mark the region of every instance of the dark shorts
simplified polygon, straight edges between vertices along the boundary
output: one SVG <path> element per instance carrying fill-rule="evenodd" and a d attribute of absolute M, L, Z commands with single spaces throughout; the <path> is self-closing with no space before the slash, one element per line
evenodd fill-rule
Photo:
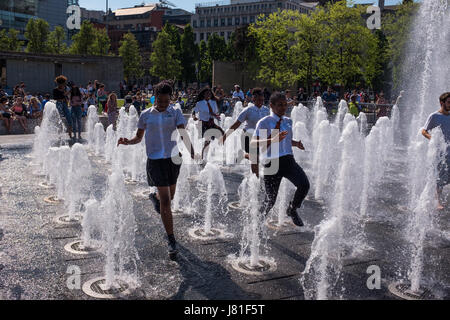
<path fill-rule="evenodd" d="M 210 129 L 216 129 L 222 132 L 222 136 L 224 134 L 223 130 L 213 122 L 210 122 L 202 121 L 202 137 L 204 137 L 206 132 Z M 212 135 L 211 140 L 214 140 L 215 138 L 215 136 L 213 136 Z"/>
<path fill-rule="evenodd" d="M 11 114 L 7 112 L 2 112 L 1 115 L 5 118 L 10 119 L 11 118 Z"/>
<path fill-rule="evenodd" d="M 439 188 L 442 188 L 450 183 L 449 164 L 450 164 L 448 161 L 444 161 L 438 164 L 438 170 L 439 174 L 437 184 Z"/>
<path fill-rule="evenodd" d="M 250 154 L 250 145 L 251 141 L 253 138 L 253 134 L 252 134 L 248 132 L 244 132 L 241 139 L 243 145 L 242 146 L 243 150 L 244 148 L 245 153 Z M 257 151 L 256 152 L 256 161 L 259 161 L 259 155 L 260 151 L 258 146 L 253 152 Z M 255 162 L 254 164 L 256 164 Z"/>
<path fill-rule="evenodd" d="M 181 164 L 176 164 L 172 158 L 165 159 L 159 159 L 155 160 L 149 159 L 147 161 L 147 177 L 149 186 L 154 187 L 168 187 L 176 184 L 180 172 Z M 180 161 L 179 157 L 177 160 Z"/>

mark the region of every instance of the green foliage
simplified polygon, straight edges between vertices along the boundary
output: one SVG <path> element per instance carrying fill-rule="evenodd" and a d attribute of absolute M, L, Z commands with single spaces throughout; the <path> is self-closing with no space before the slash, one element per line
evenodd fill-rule
<path fill-rule="evenodd" d="M 109 50 L 110 46 L 110 40 L 105 29 L 97 29 L 88 21 L 83 21 L 80 31 L 72 37 L 73 42 L 70 48 L 70 53 L 74 54 L 85 55 L 108 55 Z"/>
<path fill-rule="evenodd" d="M 126 33 L 120 43 L 119 54 L 123 59 L 124 71 L 124 76 L 127 81 L 133 77 L 139 78 L 143 76 L 144 72 L 142 68 L 142 58 L 139 51 L 139 45 L 134 35 L 130 33 Z"/>
<path fill-rule="evenodd" d="M 170 42 L 175 48 L 175 55 L 176 59 L 180 60 L 181 58 L 181 36 L 179 31 L 177 27 L 171 24 L 166 24 L 163 29 L 166 31 L 169 36 Z"/>
<path fill-rule="evenodd" d="M 250 35 L 254 36 L 257 40 L 257 47 L 258 53 L 261 63 L 258 75 L 259 79 L 277 89 L 281 89 L 293 85 L 299 78 L 296 65 L 297 60 L 292 52 L 292 48 L 294 44 L 294 40 L 295 20 L 300 19 L 300 12 L 291 10 L 279 11 L 271 14 L 265 19 L 259 19 L 254 25 L 250 26 Z"/>
<path fill-rule="evenodd" d="M 378 67 L 368 65 L 374 63 L 375 59 L 369 55 L 374 53 L 377 40 L 373 33 L 366 27 L 365 22 L 362 17 L 365 7 L 357 7 L 349 8 L 346 1 L 341 1 L 327 7 L 326 21 L 324 27 L 324 41 L 322 41 L 322 56 L 319 63 L 319 76 L 326 84 L 333 85 L 338 83 L 346 87 L 363 79 L 364 75 L 372 76 L 377 72 L 367 73 L 363 70 L 367 67 L 372 70 Z M 364 79 L 370 84 L 372 79 Z"/>
<path fill-rule="evenodd" d="M 226 54 L 227 44 L 224 38 L 218 35 L 216 34 L 218 33 L 213 33 L 209 38 L 207 43 L 207 47 L 209 58 L 210 56 L 211 61 L 220 61 L 225 59 L 226 58 Z"/>
<path fill-rule="evenodd" d="M 195 64 L 198 59 L 199 52 L 199 48 L 195 43 L 195 36 L 192 28 L 189 24 L 185 29 L 183 34 L 181 37 L 181 50 L 180 61 L 182 66 L 182 70 L 181 79 L 186 83 L 188 83 L 196 81 L 196 71 Z"/>
<path fill-rule="evenodd" d="M 54 31 L 51 32 L 48 38 L 47 47 L 49 53 L 58 54 L 66 54 L 68 51 L 67 44 L 66 46 L 65 39 L 66 37 L 65 32 L 63 28 L 59 26 L 57 26 Z"/>
<path fill-rule="evenodd" d="M 210 56 L 209 58 L 208 48 L 206 43 L 203 39 L 200 43 L 199 48 L 199 56 L 198 71 L 199 81 L 204 83 L 206 82 L 210 83 L 211 82 L 212 74 L 212 62 Z"/>
<path fill-rule="evenodd" d="M 170 36 L 164 28 L 159 34 L 157 38 L 153 44 L 153 51 L 150 58 L 152 65 L 150 72 L 153 76 L 159 77 L 161 79 L 178 79 L 181 74 L 181 65 L 180 60 L 177 59 L 177 54 L 175 46 L 171 42 Z"/>
<path fill-rule="evenodd" d="M 47 45 L 47 41 L 50 33 L 49 28 L 50 30 L 49 24 L 45 20 L 41 19 L 29 19 L 26 27 L 25 36 L 28 41 L 26 52 L 35 53 L 48 53 Z"/>
<path fill-rule="evenodd" d="M 23 42 L 18 39 L 18 37 L 19 31 L 14 29 L 10 29 L 7 33 L 5 29 L 4 29 L 0 31 L 0 51 L 21 51 L 21 47 L 23 46 Z"/>

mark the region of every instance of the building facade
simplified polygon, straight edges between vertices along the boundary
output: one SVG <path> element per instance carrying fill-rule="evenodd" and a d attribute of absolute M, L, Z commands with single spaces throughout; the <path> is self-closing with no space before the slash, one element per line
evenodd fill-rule
<path fill-rule="evenodd" d="M 66 12 L 69 5 L 74 4 L 78 5 L 78 0 L 0 0 L 0 29 L 15 29 L 19 31 L 22 36 L 24 34 L 28 20 L 32 18 L 41 18 L 47 21 L 50 26 L 50 30 L 53 30 L 56 26 L 60 26 L 66 29 L 66 24 L 67 16 Z"/>
<path fill-rule="evenodd" d="M 163 20 L 164 10 L 160 8 L 157 4 L 150 4 L 148 5 L 144 5 L 120 9 L 108 13 L 105 17 L 104 23 L 107 25 L 108 30 L 108 34 L 111 40 L 111 50 L 116 53 L 118 53 L 119 46 L 124 34 L 130 32 L 134 34 L 139 43 L 140 48 L 145 51 L 150 51 L 152 42 L 156 39 L 157 33 L 163 28 Z"/>
<path fill-rule="evenodd" d="M 26 90 L 32 94 L 39 93 L 43 94 L 50 93 L 55 86 L 54 79 L 61 74 L 66 76 L 70 80 L 79 85 L 87 85 L 88 81 L 98 80 L 106 85 L 107 91 L 113 91 L 120 92 L 119 82 L 123 80 L 123 65 L 122 58 L 111 56 L 87 56 L 67 55 L 35 54 L 19 52 L 0 52 L 0 65 L 1 77 L 0 82 L 3 88 L 10 90 L 22 81 L 26 83 Z"/>
<path fill-rule="evenodd" d="M 207 41 L 211 34 L 216 33 L 229 41 L 233 32 L 238 28 L 256 22 L 257 17 L 262 14 L 268 15 L 279 10 L 297 10 L 302 13 L 307 14 L 313 10 L 318 4 L 318 2 L 308 2 L 300 0 L 231 0 L 227 1 L 203 3 L 196 4 L 196 9 L 195 13 L 192 17 L 191 24 L 194 30 L 197 43 L 203 40 Z"/>

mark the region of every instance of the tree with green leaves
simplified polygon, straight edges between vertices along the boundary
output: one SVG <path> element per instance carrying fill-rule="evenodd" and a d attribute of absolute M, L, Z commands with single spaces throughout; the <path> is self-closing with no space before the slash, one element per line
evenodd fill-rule
<path fill-rule="evenodd" d="M 196 81 L 196 71 L 195 64 L 198 59 L 199 51 L 198 47 L 195 43 L 195 36 L 192 27 L 189 25 L 187 25 L 181 38 L 181 57 L 180 61 L 182 66 L 182 71 L 181 80 L 188 84 L 188 83 Z"/>
<path fill-rule="evenodd" d="M 169 36 L 170 42 L 175 48 L 175 55 L 176 59 L 181 60 L 181 35 L 177 27 L 171 24 L 167 23 L 163 28 L 165 31 Z"/>
<path fill-rule="evenodd" d="M 181 65 L 180 61 L 176 57 L 176 50 L 175 46 L 171 43 L 170 39 L 170 35 L 163 29 L 158 35 L 157 39 L 153 42 L 153 51 L 150 58 L 152 65 L 150 72 L 153 76 L 159 77 L 161 79 L 170 79 L 174 80 L 179 78 L 181 75 Z"/>
<path fill-rule="evenodd" d="M 207 47 L 209 56 L 212 61 L 223 61 L 226 57 L 227 44 L 224 38 L 220 36 L 216 33 L 213 33 L 209 38 L 207 43 Z"/>
<path fill-rule="evenodd" d="M 208 48 L 206 43 L 203 39 L 200 43 L 199 48 L 198 74 L 199 82 L 206 83 L 211 83 L 212 75 L 212 62 L 210 56 L 209 58 Z"/>
<path fill-rule="evenodd" d="M 259 19 L 255 24 L 250 26 L 249 30 L 249 34 L 257 39 L 257 50 L 261 62 L 257 78 L 277 89 L 281 89 L 292 86 L 299 78 L 297 65 L 298 61 L 292 51 L 292 47 L 295 43 L 294 41 L 295 21 L 300 19 L 300 12 L 291 10 L 278 11 L 271 14 L 265 19 Z"/>
<path fill-rule="evenodd" d="M 94 48 L 95 55 L 107 56 L 109 53 L 110 48 L 111 44 L 111 41 L 107 33 L 107 29 L 100 29 L 96 30 L 96 42 L 94 46 L 95 50 Z"/>
<path fill-rule="evenodd" d="M 0 51 L 15 51 L 13 52 L 21 51 L 21 47 L 23 46 L 23 42 L 19 40 L 18 36 L 19 32 L 18 30 L 13 29 L 9 29 L 8 33 L 5 29 L 4 29 L 0 31 Z"/>
<path fill-rule="evenodd" d="M 42 19 L 29 19 L 26 27 L 25 36 L 28 41 L 26 52 L 35 53 L 48 53 L 47 45 L 47 41 L 50 33 L 50 28 L 48 22 Z"/>
<path fill-rule="evenodd" d="M 324 27 L 325 36 L 321 46 L 322 53 L 318 66 L 320 78 L 328 85 L 340 84 L 344 88 L 362 81 L 371 84 L 372 80 L 372 76 L 376 75 L 377 66 L 369 65 L 377 60 L 371 57 L 377 44 L 377 38 L 367 27 L 362 15 L 366 8 L 365 6 L 355 7 L 348 7 L 346 1 L 341 1 L 326 6 L 326 21 Z M 372 70 L 371 72 L 364 72 L 368 68 Z"/>
<path fill-rule="evenodd" d="M 142 66 L 142 58 L 139 51 L 139 44 L 135 37 L 132 33 L 126 33 L 120 43 L 119 54 L 123 61 L 125 79 L 128 81 L 133 77 L 140 78 L 143 76 L 144 72 Z"/>
<path fill-rule="evenodd" d="M 63 28 L 59 26 L 57 26 L 50 34 L 48 38 L 47 47 L 49 53 L 58 54 L 65 54 L 69 51 L 65 42 L 66 37 L 65 32 Z"/>
<path fill-rule="evenodd" d="M 108 55 L 110 47 L 110 40 L 107 34 L 106 29 L 101 29 L 99 30 L 94 27 L 92 23 L 86 20 L 82 23 L 80 31 L 72 37 L 73 42 L 70 48 L 70 53 L 74 54 L 85 55 L 100 55 L 104 56 Z"/>
<path fill-rule="evenodd" d="M 312 82 L 318 77 L 318 64 L 321 54 L 320 50 L 322 41 L 324 40 L 324 30 L 323 25 L 326 19 L 326 14 L 323 8 L 318 8 L 309 15 L 302 15 L 297 19 L 295 21 L 295 30 L 294 39 L 295 43 L 291 48 L 292 59 L 296 60 L 295 65 L 297 69 L 299 80 L 305 84 L 306 84 L 307 92 L 311 93 Z"/>

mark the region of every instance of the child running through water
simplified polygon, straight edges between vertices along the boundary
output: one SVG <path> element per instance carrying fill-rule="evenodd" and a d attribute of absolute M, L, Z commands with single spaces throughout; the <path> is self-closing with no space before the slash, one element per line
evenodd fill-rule
<path fill-rule="evenodd" d="M 251 169 L 254 174 L 259 178 L 259 155 L 258 148 L 256 148 L 256 152 L 251 152 L 254 157 L 250 157 L 250 142 L 252 138 L 257 122 L 270 114 L 270 110 L 264 104 L 264 97 L 263 90 L 259 88 L 254 88 L 252 91 L 252 97 L 254 105 L 246 108 L 242 110 L 238 117 L 236 121 L 225 134 L 221 137 L 220 143 L 225 143 L 227 137 L 233 133 L 237 129 L 245 122 L 244 133 L 242 138 L 243 142 L 243 147 L 246 153 L 245 157 L 251 161 Z"/>
<path fill-rule="evenodd" d="M 286 178 L 294 184 L 297 189 L 293 200 L 290 204 L 287 210 L 287 215 L 291 217 L 294 224 L 300 227 L 304 225 L 297 212 L 309 191 L 310 186 L 309 181 L 304 171 L 294 160 L 292 147 L 294 146 L 304 151 L 303 142 L 291 140 L 293 136 L 292 127 L 292 120 L 284 115 L 288 109 L 286 95 L 276 92 L 271 95 L 270 101 L 271 113 L 259 121 L 256 126 L 251 143 L 252 149 L 259 144 L 262 153 L 264 168 L 265 199 L 263 208 L 266 216 L 273 207 L 276 201 L 280 185 L 282 178 Z"/>
<path fill-rule="evenodd" d="M 133 139 L 120 138 L 117 145 L 132 145 L 140 143 L 145 136 L 146 151 L 148 156 L 147 163 L 147 174 L 149 186 L 158 188 L 157 194 L 151 194 L 149 199 L 153 202 L 156 211 L 160 214 L 168 237 L 169 255 L 170 259 L 175 259 L 178 250 L 173 228 L 173 220 L 171 208 L 171 202 L 173 199 L 176 191 L 176 187 L 181 165 L 181 158 L 177 146 L 177 142 L 172 139 L 173 131 L 178 130 L 185 145 L 190 152 L 193 160 L 195 158 L 194 150 L 191 144 L 189 137 L 185 132 L 185 119 L 181 111 L 176 109 L 170 104 L 170 100 L 172 93 L 172 88 L 170 82 L 164 81 L 155 86 L 155 105 L 151 108 L 144 111 L 139 118 L 137 134 Z"/>

